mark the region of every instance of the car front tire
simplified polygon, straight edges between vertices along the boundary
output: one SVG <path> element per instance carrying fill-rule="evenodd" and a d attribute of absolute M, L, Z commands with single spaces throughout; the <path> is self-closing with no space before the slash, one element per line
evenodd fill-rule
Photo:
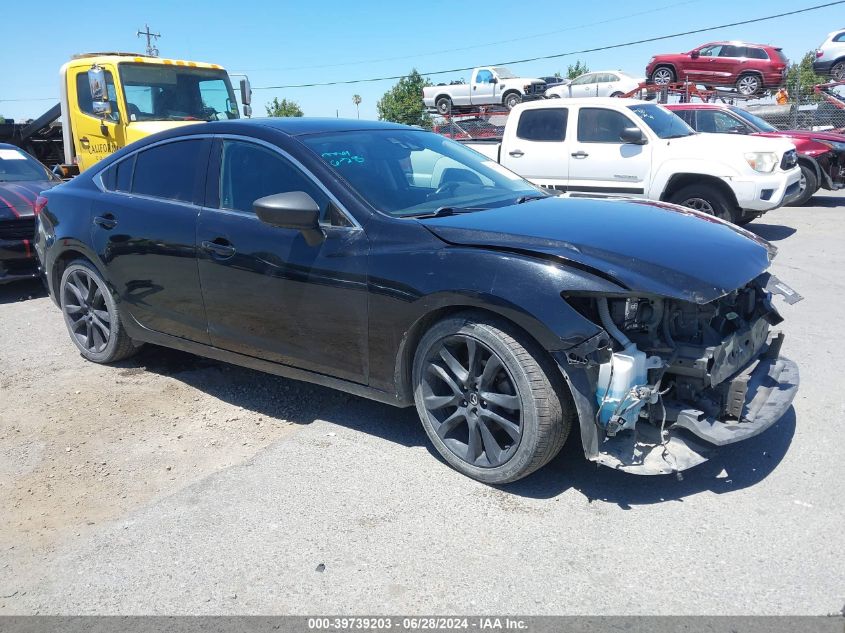
<path fill-rule="evenodd" d="M 651 83 L 657 85 L 667 85 L 676 81 L 676 77 L 674 72 L 671 68 L 663 66 L 665 67 L 659 67 L 655 69 L 651 76 Z"/>
<path fill-rule="evenodd" d="M 520 94 L 515 92 L 512 92 L 505 95 L 503 99 L 503 105 L 509 110 L 510 110 L 521 102 L 522 98 Z"/>
<path fill-rule="evenodd" d="M 137 348 L 126 333 L 121 320 L 117 306 L 104 279 L 90 262 L 80 259 L 70 263 L 63 272 L 59 288 L 60 305 L 70 337 L 85 358 L 96 363 L 112 363 L 126 358 L 134 354 Z"/>
<path fill-rule="evenodd" d="M 549 462 L 561 449 L 571 428 L 574 408 L 562 385 L 563 402 L 552 381 L 557 370 L 536 343 L 508 323 L 480 315 L 466 314 L 445 319 L 432 326 L 423 336 L 416 350 L 412 371 L 415 404 L 426 432 L 440 455 L 454 468 L 465 475 L 487 484 L 504 484 L 523 478 Z"/>
<path fill-rule="evenodd" d="M 670 197 L 668 201 L 675 204 L 700 211 L 730 222 L 736 222 L 737 215 L 726 196 L 716 188 L 705 184 L 693 184 L 681 188 Z"/>
<path fill-rule="evenodd" d="M 811 165 L 801 162 L 799 165 L 801 170 L 803 185 L 803 189 L 800 196 L 786 206 L 800 206 L 808 202 L 816 192 L 819 187 L 818 179 L 815 170 Z"/>

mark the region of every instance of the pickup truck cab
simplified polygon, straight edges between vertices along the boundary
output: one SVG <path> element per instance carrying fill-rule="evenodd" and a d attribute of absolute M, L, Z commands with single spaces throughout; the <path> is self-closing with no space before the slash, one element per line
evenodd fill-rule
<path fill-rule="evenodd" d="M 501 142 L 471 141 L 464 143 L 538 185 L 555 190 L 640 197 L 674 203 L 693 208 L 742 225 L 800 195 L 801 174 L 794 145 L 784 139 L 722 135 L 698 134 L 678 117 L 659 105 L 632 99 L 596 98 L 570 101 L 553 100 L 517 106 L 508 117 Z"/>
<path fill-rule="evenodd" d="M 423 101 L 428 108 L 436 110 L 439 114 L 444 115 L 482 105 L 502 105 L 509 109 L 524 101 L 544 98 L 546 84 L 542 79 L 517 77 L 505 67 L 480 67 L 473 69 L 470 84 L 455 84 L 431 86 L 423 88 Z"/>

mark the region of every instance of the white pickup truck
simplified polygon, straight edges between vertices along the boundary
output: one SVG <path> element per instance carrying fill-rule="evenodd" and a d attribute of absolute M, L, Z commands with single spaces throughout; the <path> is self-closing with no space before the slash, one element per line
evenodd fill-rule
<path fill-rule="evenodd" d="M 546 84 L 542 79 L 517 77 L 505 67 L 481 67 L 473 69 L 470 84 L 443 84 L 423 88 L 423 100 L 426 107 L 442 115 L 446 115 L 480 105 L 502 105 L 510 109 L 521 102 L 545 98 Z"/>
<path fill-rule="evenodd" d="M 632 196 L 671 202 L 703 211 L 738 224 L 744 224 L 800 195 L 802 183 L 795 146 L 783 139 L 696 133 L 684 121 L 661 106 L 638 100 L 614 98 L 594 98 L 575 101 L 550 100 L 519 105 L 508 116 L 501 141 L 469 140 L 464 144 L 497 161 L 512 171 L 543 187 L 563 191 Z"/>

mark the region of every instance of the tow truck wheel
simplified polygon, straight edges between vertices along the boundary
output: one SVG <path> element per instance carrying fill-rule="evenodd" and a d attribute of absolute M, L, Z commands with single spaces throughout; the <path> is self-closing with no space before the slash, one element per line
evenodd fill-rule
<path fill-rule="evenodd" d="M 799 163 L 801 171 L 801 195 L 786 206 L 800 206 L 809 201 L 819 188 L 818 179 L 814 168 L 804 162 Z"/>
<path fill-rule="evenodd" d="M 736 216 L 729 201 L 717 188 L 704 184 L 693 184 L 682 188 L 676 192 L 669 198 L 669 202 L 697 210 L 730 222 L 735 222 Z"/>
<path fill-rule="evenodd" d="M 437 112 L 442 115 L 447 115 L 451 112 L 452 108 L 452 103 L 450 98 L 445 96 L 437 98 L 435 105 Z"/>

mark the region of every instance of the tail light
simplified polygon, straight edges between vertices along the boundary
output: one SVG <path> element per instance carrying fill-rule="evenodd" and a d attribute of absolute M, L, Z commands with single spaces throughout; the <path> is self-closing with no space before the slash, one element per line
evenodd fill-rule
<path fill-rule="evenodd" d="M 815 53 L 816 58 L 819 58 L 823 56 L 823 51 L 820 50 L 816 50 Z"/>
<path fill-rule="evenodd" d="M 40 215 L 43 210 L 46 206 L 48 201 L 46 197 L 41 195 L 38 195 L 35 202 L 34 209 L 34 213 L 36 216 Z"/>

